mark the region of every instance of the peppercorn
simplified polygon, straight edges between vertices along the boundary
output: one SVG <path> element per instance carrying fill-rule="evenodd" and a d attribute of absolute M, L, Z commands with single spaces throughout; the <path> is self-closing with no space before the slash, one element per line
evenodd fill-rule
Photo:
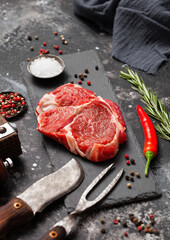
<path fill-rule="evenodd" d="M 137 223 L 138 222 L 138 218 L 134 217 L 133 219 L 133 223 Z"/>
<path fill-rule="evenodd" d="M 87 81 L 87 85 L 91 85 L 91 82 L 89 81 Z"/>
<path fill-rule="evenodd" d="M 129 217 L 132 222 L 134 218 L 134 214 L 129 214 Z"/>
<path fill-rule="evenodd" d="M 73 84 L 74 84 L 74 81 L 69 82 Z"/>
<path fill-rule="evenodd" d="M 130 160 L 131 164 L 135 164 L 135 160 L 133 159 Z"/>
<path fill-rule="evenodd" d="M 55 30 L 54 35 L 58 35 L 58 34 Z"/>
<path fill-rule="evenodd" d="M 151 226 L 152 225 L 148 224 L 146 226 L 147 229 L 151 228 Z"/>
<path fill-rule="evenodd" d="M 28 63 L 31 59 L 29 58 L 27 58 Z"/>
<path fill-rule="evenodd" d="M 142 225 L 143 223 L 143 221 L 141 219 L 138 223 L 140 224 L 138 225 Z"/>
<path fill-rule="evenodd" d="M 132 169 L 130 172 L 130 175 L 134 176 L 134 171 Z"/>
<path fill-rule="evenodd" d="M 38 40 L 40 38 L 37 36 L 38 35 L 34 36 L 35 40 Z"/>
<path fill-rule="evenodd" d="M 117 217 L 117 220 L 119 223 L 121 219 L 119 218 L 121 217 Z"/>
<path fill-rule="evenodd" d="M 153 233 L 156 235 L 159 235 L 159 231 L 157 229 L 153 229 Z"/>
<path fill-rule="evenodd" d="M 127 227 L 127 222 L 125 221 L 123 221 L 122 224 L 123 227 Z"/>
<path fill-rule="evenodd" d="M 142 231 L 142 227 L 140 226 L 137 227 L 137 228 L 140 233 Z"/>
<path fill-rule="evenodd" d="M 126 162 L 127 165 L 130 165 L 130 161 L 128 159 Z"/>
<path fill-rule="evenodd" d="M 29 34 L 27 37 L 27 40 L 31 41 L 32 39 L 32 38 Z"/>
<path fill-rule="evenodd" d="M 146 228 L 145 227 L 145 225 L 143 224 L 141 224 L 142 229 Z"/>
<path fill-rule="evenodd" d="M 149 228 L 148 231 L 149 233 L 153 233 L 153 229 L 151 228 Z"/>
<path fill-rule="evenodd" d="M 62 50 L 59 50 L 59 54 L 62 55 Z"/>
<path fill-rule="evenodd" d="M 150 214 L 149 217 L 151 219 L 155 218 L 154 217 L 153 214 Z"/>
<path fill-rule="evenodd" d="M 129 155 L 127 154 L 126 153 L 124 157 L 127 159 L 129 159 Z"/>
<path fill-rule="evenodd" d="M 130 178 L 127 174 L 125 177 L 126 180 L 130 180 Z"/>
<path fill-rule="evenodd" d="M 80 79 L 84 76 L 82 75 L 84 74 L 80 73 L 78 75 Z"/>
<path fill-rule="evenodd" d="M 127 232 L 126 232 L 124 232 L 124 236 L 126 236 L 127 238 L 128 234 Z"/>
<path fill-rule="evenodd" d="M 87 78 L 87 74 L 84 74 L 84 78 Z"/>
<path fill-rule="evenodd" d="M 146 228 L 143 230 L 147 233 L 149 231 L 148 228 Z"/>
<path fill-rule="evenodd" d="M 129 177 L 129 180 L 133 182 L 134 182 L 134 177 Z"/>
<path fill-rule="evenodd" d="M 136 173 L 136 177 L 139 178 L 140 178 L 140 173 Z"/>
<path fill-rule="evenodd" d="M 84 70 L 85 73 L 89 73 L 89 71 L 87 68 L 85 69 Z"/>
<path fill-rule="evenodd" d="M 63 42 L 64 45 L 67 45 L 68 43 L 65 39 Z"/>
<path fill-rule="evenodd" d="M 105 222 L 103 218 L 101 218 L 100 221 L 103 225 Z"/>
<path fill-rule="evenodd" d="M 114 219 L 113 222 L 114 224 L 118 224 L 118 223 L 117 219 Z"/>
<path fill-rule="evenodd" d="M 73 77 L 78 78 L 78 75 L 76 74 L 73 75 L 75 76 Z"/>
<path fill-rule="evenodd" d="M 99 70 L 99 67 L 97 66 L 94 67 L 96 68 L 94 69 Z"/>
<path fill-rule="evenodd" d="M 43 46 L 47 46 L 47 43 L 45 42 L 43 42 Z"/>
<path fill-rule="evenodd" d="M 34 51 L 34 47 L 32 45 L 30 48 L 31 51 Z"/>
<path fill-rule="evenodd" d="M 131 183 L 127 183 L 127 187 L 130 188 L 131 188 Z"/>
<path fill-rule="evenodd" d="M 101 228 L 101 233 L 106 233 L 106 232 L 105 228 Z"/>
<path fill-rule="evenodd" d="M 151 224 L 154 225 L 155 224 L 155 220 L 153 219 L 151 219 Z"/>
<path fill-rule="evenodd" d="M 82 84 L 82 81 L 80 80 L 77 82 L 80 84 Z"/>

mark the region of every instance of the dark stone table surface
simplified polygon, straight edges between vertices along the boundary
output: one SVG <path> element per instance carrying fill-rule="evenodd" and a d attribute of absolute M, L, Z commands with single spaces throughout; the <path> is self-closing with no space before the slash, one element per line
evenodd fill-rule
<path fill-rule="evenodd" d="M 37 35 L 44 41 L 48 41 L 49 36 L 48 33 L 56 30 L 64 35 L 68 41 L 68 45 L 62 45 L 63 54 L 69 54 L 89 50 L 96 50 L 114 90 L 120 106 L 124 113 L 133 130 L 141 148 L 143 148 L 144 137 L 142 131 L 136 111 L 136 105 L 140 103 L 142 105 L 139 94 L 133 90 L 128 82 L 120 78 L 120 70 L 123 70 L 126 65 L 116 60 L 111 57 L 112 43 L 112 36 L 99 31 L 96 26 L 91 23 L 76 17 L 73 13 L 72 4 L 72 0 L 14 0 L 0 0 L 0 76 L 1 90 L 5 91 L 7 89 L 18 91 L 27 97 L 29 106 L 27 111 L 24 116 L 14 121 L 18 127 L 19 135 L 22 145 L 23 154 L 14 162 L 14 167 L 9 170 L 9 178 L 5 189 L 0 188 L 0 204 L 1 206 L 13 197 L 21 193 L 24 189 L 37 180 L 47 174 L 55 170 L 55 165 L 51 162 L 42 160 L 47 155 L 42 138 L 35 129 L 36 123 L 34 110 L 31 106 L 26 86 L 23 80 L 22 70 L 23 62 L 27 62 L 27 58 L 32 58 L 38 54 L 38 48 L 41 43 L 33 39 L 31 43 L 27 39 L 28 35 L 34 36 Z M 67 239 L 105 240 L 116 239 L 147 239 L 166 240 L 170 239 L 170 169 L 169 142 L 162 139 L 158 138 L 158 155 L 152 163 L 151 168 L 157 185 L 161 192 L 161 197 L 150 200 L 133 203 L 111 208 L 103 209 L 85 214 L 80 218 L 76 229 Z M 41 214 L 37 214 L 35 218 L 30 224 L 15 230 L 9 232 L 6 239 L 11 240 L 18 240 L 39 239 L 50 227 L 67 214 L 66 209 L 62 199 L 47 207 Z M 138 70 L 134 69 L 144 80 L 146 84 L 162 101 L 169 112 L 170 108 L 170 61 L 162 66 L 154 76 L 150 75 Z M 160 232 L 158 236 L 146 233 L 139 233 L 133 223 L 129 222 L 129 214 L 132 213 L 145 223 L 149 223 L 149 214 L 153 213 L 156 221 L 155 226 Z M 123 228 L 121 224 L 113 225 L 113 220 L 118 217 L 128 222 L 128 228 Z M 30 51 L 30 45 L 35 45 L 35 51 Z M 38 146 L 42 146 L 42 152 L 37 152 Z M 103 226 L 100 221 L 101 217 L 106 221 Z M 105 228 L 106 234 L 101 233 L 101 228 Z M 128 237 L 124 237 L 124 232 L 128 232 Z M 50 53 L 55 53 L 53 48 Z"/>

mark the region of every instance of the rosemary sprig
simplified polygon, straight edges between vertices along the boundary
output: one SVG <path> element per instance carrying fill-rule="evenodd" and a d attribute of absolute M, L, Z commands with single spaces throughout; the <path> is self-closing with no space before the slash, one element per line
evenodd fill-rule
<path fill-rule="evenodd" d="M 169 141 L 170 141 L 170 114 L 166 111 L 165 107 L 155 94 L 147 88 L 141 76 L 140 78 L 137 73 L 133 71 L 128 68 L 124 68 L 127 72 L 120 71 L 120 77 L 127 80 L 129 82 L 133 85 L 132 88 L 140 93 L 142 97 L 141 101 L 145 103 L 147 107 L 145 109 L 148 114 L 159 122 L 155 124 L 155 128 L 158 136 Z"/>

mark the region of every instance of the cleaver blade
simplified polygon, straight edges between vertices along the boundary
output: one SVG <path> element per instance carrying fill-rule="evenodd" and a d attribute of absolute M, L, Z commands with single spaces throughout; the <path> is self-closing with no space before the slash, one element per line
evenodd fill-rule
<path fill-rule="evenodd" d="M 79 162 L 72 158 L 70 161 L 57 171 L 42 178 L 36 182 L 22 193 L 0 208 L 0 237 L 5 235 L 9 230 L 17 227 L 32 220 L 32 219 L 37 212 L 41 212 L 44 208 L 52 202 L 56 200 L 75 189 L 80 184 L 84 177 L 84 173 L 82 167 Z"/>

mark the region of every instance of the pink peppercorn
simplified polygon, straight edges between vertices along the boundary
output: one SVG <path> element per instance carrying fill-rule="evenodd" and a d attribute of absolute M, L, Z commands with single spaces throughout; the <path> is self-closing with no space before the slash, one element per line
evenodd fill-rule
<path fill-rule="evenodd" d="M 62 55 L 62 50 L 59 50 L 59 54 Z"/>
<path fill-rule="evenodd" d="M 91 82 L 89 81 L 87 81 L 87 85 L 91 85 Z"/>
<path fill-rule="evenodd" d="M 129 155 L 127 154 L 125 154 L 125 158 L 128 159 L 129 159 Z"/>
<path fill-rule="evenodd" d="M 127 232 L 126 232 L 124 232 L 124 236 L 126 236 L 127 238 L 128 234 Z"/>
<path fill-rule="evenodd" d="M 77 82 L 80 84 L 82 84 L 82 81 L 80 80 Z"/>
<path fill-rule="evenodd" d="M 128 159 L 126 162 L 127 165 L 130 165 L 130 161 Z"/>
<path fill-rule="evenodd" d="M 59 46 L 58 47 L 57 45 L 53 47 L 57 50 L 59 49 Z"/>
<path fill-rule="evenodd" d="M 58 35 L 58 34 L 55 30 L 54 35 Z"/>
<path fill-rule="evenodd" d="M 152 215 L 151 213 L 149 216 L 150 219 L 153 219 L 154 217 L 153 213 Z"/>
<path fill-rule="evenodd" d="M 46 46 L 48 44 L 45 42 L 43 42 L 43 45 Z"/>
<path fill-rule="evenodd" d="M 118 224 L 118 220 L 116 219 L 114 219 L 113 222 L 114 224 Z"/>
<path fill-rule="evenodd" d="M 140 226 L 137 227 L 137 228 L 140 233 L 142 231 L 142 227 Z"/>

